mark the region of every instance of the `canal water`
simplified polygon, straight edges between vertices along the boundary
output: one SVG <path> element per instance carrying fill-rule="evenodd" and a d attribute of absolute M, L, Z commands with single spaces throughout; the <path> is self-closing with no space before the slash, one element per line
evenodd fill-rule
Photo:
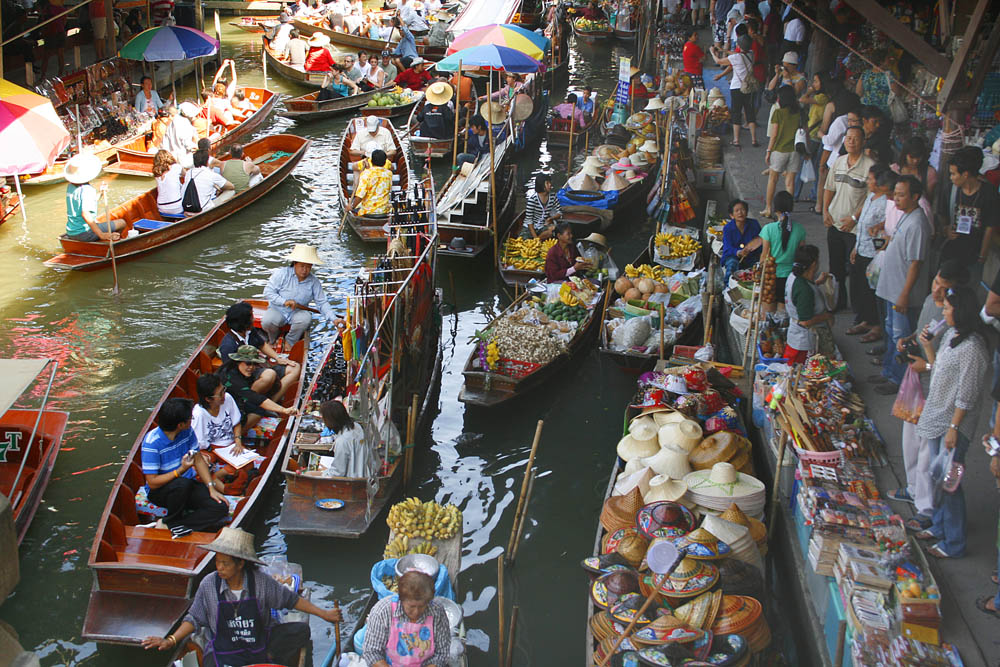
<path fill-rule="evenodd" d="M 0 618 L 16 628 L 25 647 L 37 651 L 44 665 L 163 665 L 165 655 L 83 641 L 80 634 L 93 576 L 86 566 L 94 529 L 119 466 L 156 401 L 194 347 L 235 300 L 260 295 L 268 276 L 297 241 L 316 245 L 327 264 L 316 271 L 338 305 L 359 267 L 378 247 L 362 244 L 347 228 L 340 235 L 334 157 L 346 119 L 299 125 L 274 115 L 258 133 L 291 132 L 313 140 L 307 155 L 283 184 L 239 214 L 190 239 L 119 268 L 121 295 L 111 295 L 111 272 L 63 273 L 45 268 L 41 262 L 59 251 L 58 237 L 64 226 L 64 186 L 27 188 L 27 225 L 17 216 L 0 229 L 0 357 L 51 357 L 61 362 L 49 407 L 71 412 L 70 423 L 44 501 L 21 548 L 21 583 L 0 609 Z M 505 604 L 520 606 L 514 665 L 581 665 L 584 655 L 587 585 L 578 561 L 591 553 L 601 503 L 626 404 L 636 381 L 590 352 L 530 397 L 512 406 L 489 411 L 467 408 L 457 400 L 471 339 L 509 300 L 488 258 L 476 262 L 440 261 L 438 279 L 446 300 L 443 331 L 444 365 L 438 414 L 417 458 L 415 476 L 407 494 L 457 505 L 465 513 L 459 600 L 465 612 L 471 665 L 495 665 L 498 619 L 496 559 L 507 545 L 523 471 L 537 420 L 545 421 L 536 463 L 537 479 L 516 564 L 507 571 Z M 262 555 L 282 555 L 302 565 L 313 600 L 328 607 L 337 599 L 345 613 L 344 638 L 370 594 L 369 567 L 380 558 L 388 532 L 382 520 L 359 541 L 281 535 L 277 528 L 281 483 L 271 486 L 251 527 Z M 618 55 L 629 55 L 623 47 L 571 47 L 570 88 L 591 84 L 604 100 L 614 91 Z M 223 55 L 236 61 L 243 84 L 262 84 L 260 39 L 224 24 Z M 641 252 L 652 227 L 639 212 L 607 232 L 615 257 L 623 266 Z M 543 139 L 516 159 L 522 184 L 540 169 L 554 174 L 557 188 L 566 177 L 567 151 L 548 151 Z M 149 180 L 110 176 L 111 206 L 150 188 Z M 313 618 L 314 664 L 319 665 L 332 642 L 332 626 Z M 330 335 L 324 326 L 315 327 L 310 357 L 315 362 Z M 307 92 L 272 74 L 266 85 L 284 95 Z M 448 171 L 435 168 L 436 183 L 442 184 Z"/>

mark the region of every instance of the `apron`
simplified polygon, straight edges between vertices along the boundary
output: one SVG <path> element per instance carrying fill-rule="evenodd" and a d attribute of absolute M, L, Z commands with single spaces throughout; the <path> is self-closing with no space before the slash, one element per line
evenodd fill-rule
<path fill-rule="evenodd" d="M 396 617 L 400 603 L 394 600 L 391 604 L 390 632 L 386 650 L 386 661 L 393 667 L 419 667 L 433 656 L 435 649 L 433 615 L 428 607 L 423 623 L 413 623 L 405 616 L 401 619 Z"/>
<path fill-rule="evenodd" d="M 820 353 L 830 356 L 832 352 L 832 332 L 826 324 L 811 328 L 799 325 L 799 315 L 792 299 L 793 284 L 798 278 L 791 272 L 786 280 L 785 297 L 785 305 L 790 319 L 787 336 L 787 344 L 797 350 L 805 351 L 809 354 Z M 814 293 L 814 301 L 819 312 L 825 311 L 825 296 L 817 285 L 809 283 Z"/>
<path fill-rule="evenodd" d="M 244 572 L 246 595 L 236 602 L 228 602 L 224 597 L 225 584 L 220 578 L 218 596 L 217 621 L 214 638 L 211 643 L 217 667 L 241 667 L 258 663 L 267 662 L 267 626 L 268 618 L 260 610 L 255 595 L 254 574 Z"/>

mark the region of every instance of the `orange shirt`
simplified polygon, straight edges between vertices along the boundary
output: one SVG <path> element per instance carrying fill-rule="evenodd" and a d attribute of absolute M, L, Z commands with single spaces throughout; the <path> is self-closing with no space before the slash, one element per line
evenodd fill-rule
<path fill-rule="evenodd" d="M 459 88 L 459 102 L 462 102 L 471 100 L 473 96 L 472 90 L 473 86 L 471 78 L 466 76 L 461 76 L 461 80 L 459 84 L 458 79 L 460 75 L 457 73 L 451 77 L 450 83 L 454 89 L 457 85 Z"/>

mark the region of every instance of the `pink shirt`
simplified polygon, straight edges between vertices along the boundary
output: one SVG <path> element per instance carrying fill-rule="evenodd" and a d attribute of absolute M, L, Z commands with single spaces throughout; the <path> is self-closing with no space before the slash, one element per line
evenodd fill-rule
<path fill-rule="evenodd" d="M 888 236 L 892 236 L 902 217 L 902 213 L 896 206 L 892 197 L 887 197 L 884 232 Z M 924 196 L 921 196 L 919 203 L 929 221 L 933 219 L 929 202 Z"/>

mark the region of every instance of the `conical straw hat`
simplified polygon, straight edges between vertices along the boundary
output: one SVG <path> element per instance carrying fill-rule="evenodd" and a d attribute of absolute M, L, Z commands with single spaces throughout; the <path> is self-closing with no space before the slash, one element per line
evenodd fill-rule
<path fill-rule="evenodd" d="M 686 485 L 681 481 L 675 480 L 666 475 L 662 475 L 658 474 L 649 480 L 648 491 L 644 496 L 644 501 L 647 505 L 654 502 L 661 501 L 667 501 L 676 502 L 684 496 L 687 490 Z"/>
<path fill-rule="evenodd" d="M 643 459 L 643 464 L 653 469 L 657 474 L 666 476 L 672 479 L 679 480 L 683 480 L 685 476 L 691 472 L 686 453 L 680 450 L 669 447 L 661 447 L 657 453 L 650 457 Z"/>
<path fill-rule="evenodd" d="M 203 549 L 226 555 L 259 564 L 264 564 L 257 556 L 253 544 L 253 535 L 239 528 L 223 527 L 216 538 L 210 543 L 198 546 Z"/>
<path fill-rule="evenodd" d="M 630 462 L 635 459 L 647 457 L 655 455 L 660 449 L 655 437 L 645 440 L 639 440 L 633 433 L 625 436 L 620 440 L 616 449 L 618 456 L 627 462 Z"/>
<path fill-rule="evenodd" d="M 601 187 L 601 191 L 615 191 L 622 190 L 629 186 L 629 182 L 625 179 L 615 170 L 604 182 Z"/>

